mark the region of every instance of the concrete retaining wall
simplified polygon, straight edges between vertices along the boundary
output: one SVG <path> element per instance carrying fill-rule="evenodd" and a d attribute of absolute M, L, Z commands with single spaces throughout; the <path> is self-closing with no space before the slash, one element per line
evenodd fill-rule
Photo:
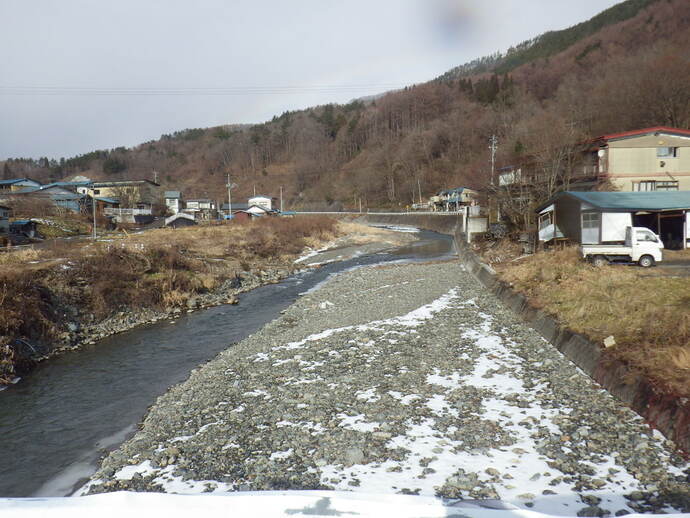
<path fill-rule="evenodd" d="M 401 225 L 407 225 L 446 234 L 455 235 L 457 231 L 462 231 L 463 220 L 461 214 L 449 214 L 445 213 L 433 214 L 417 214 L 413 213 L 407 214 L 380 214 L 371 213 L 363 215 L 361 219 L 369 223 L 378 224 Z"/>
<path fill-rule="evenodd" d="M 647 380 L 635 375 L 622 363 L 605 357 L 602 347 L 587 338 L 564 327 L 553 317 L 531 306 L 525 296 L 516 292 L 507 284 L 499 280 L 494 271 L 486 265 L 467 247 L 462 229 L 462 220 L 455 216 L 441 215 L 437 216 L 409 215 L 404 214 L 382 216 L 371 214 L 363 218 L 370 223 L 403 224 L 454 235 L 460 261 L 481 283 L 567 357 L 616 398 L 629 406 L 640 415 L 652 426 L 660 431 L 683 451 L 690 452 L 690 401 L 661 393 Z"/>

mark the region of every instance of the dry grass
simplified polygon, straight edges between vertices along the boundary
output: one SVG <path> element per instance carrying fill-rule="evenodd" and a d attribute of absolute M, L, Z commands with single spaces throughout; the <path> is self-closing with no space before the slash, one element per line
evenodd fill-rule
<path fill-rule="evenodd" d="M 529 296 L 533 304 L 556 316 L 571 329 L 583 333 L 600 343 L 608 336 L 614 336 L 616 345 L 606 350 L 611 357 L 621 360 L 673 393 L 690 397 L 690 277 L 647 277 L 640 268 L 621 266 L 592 267 L 581 259 L 575 247 L 560 251 L 536 254 L 519 262 L 503 264 L 496 268 L 502 279 L 512 283 L 517 290 Z"/>
<path fill-rule="evenodd" d="M 690 248 L 685 250 L 664 250 L 663 252 L 664 260 L 668 261 L 669 260 L 690 260 Z"/>
<path fill-rule="evenodd" d="M 119 237 L 95 244 L 89 240 L 73 241 L 51 241 L 39 250 L 29 248 L 0 254 L 0 346 L 17 337 L 27 337 L 34 341 L 50 341 L 62 330 L 65 320 L 62 307 L 76 307 L 82 313 L 101 319 L 117 311 L 145 307 L 170 307 L 184 305 L 190 296 L 212 290 L 225 280 L 234 277 L 242 264 L 243 269 L 259 268 L 269 264 L 288 267 L 307 244 L 332 239 L 338 232 L 335 219 L 305 217 L 292 219 L 268 218 L 240 225 L 200 226 L 176 230 L 160 229 L 134 235 L 122 233 Z M 29 264 L 39 259 L 41 264 Z"/>
<path fill-rule="evenodd" d="M 338 226 L 340 233 L 348 236 L 348 242 L 353 245 L 367 244 L 372 242 L 385 243 L 392 245 L 405 245 L 417 239 L 410 233 L 406 233 L 398 232 L 383 228 L 379 228 L 353 222 L 343 221 L 339 221 Z"/>
<path fill-rule="evenodd" d="M 9 250 L 0 252 L 0 265 L 4 266 L 11 265 L 18 265 L 27 263 L 31 261 L 38 261 L 41 257 L 41 253 L 33 248 L 23 248 L 25 249 L 13 250 Z"/>
<path fill-rule="evenodd" d="M 38 250 L 32 248 L 0 253 L 0 383 L 7 383 L 12 379 L 17 361 L 11 348 L 4 346 L 17 338 L 25 338 L 34 343 L 55 344 L 69 321 L 101 320 L 116 312 L 146 307 L 170 308 L 184 306 L 191 296 L 212 290 L 225 280 L 235 277 L 240 268 L 246 270 L 268 266 L 291 267 L 294 259 L 307 244 L 322 244 L 339 233 L 335 220 L 305 217 L 291 219 L 267 218 L 244 224 L 191 227 L 177 230 L 161 229 L 133 235 L 124 232 L 97 243 L 87 240 L 70 241 L 56 240 L 47 242 Z"/>

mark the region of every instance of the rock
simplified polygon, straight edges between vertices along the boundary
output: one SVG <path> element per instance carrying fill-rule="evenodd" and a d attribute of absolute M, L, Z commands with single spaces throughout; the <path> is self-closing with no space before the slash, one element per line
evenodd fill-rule
<path fill-rule="evenodd" d="M 357 464 L 362 464 L 364 460 L 364 453 L 361 449 L 357 448 L 348 448 L 344 453 L 344 465 L 348 467 Z"/>
<path fill-rule="evenodd" d="M 609 348 L 615 346 L 616 344 L 615 338 L 612 336 L 607 336 L 609 337 L 605 338 L 603 343 L 606 348 Z"/>
<path fill-rule="evenodd" d="M 530 493 L 522 493 L 524 494 L 517 495 L 517 498 L 524 500 L 533 500 L 536 498 L 534 494 Z"/>
<path fill-rule="evenodd" d="M 493 468 L 487 468 L 485 471 L 485 473 L 493 477 L 499 477 L 501 474 L 497 469 Z"/>
<path fill-rule="evenodd" d="M 588 506 L 588 507 L 581 509 L 577 512 L 577 517 L 602 517 L 609 513 L 596 506 Z"/>

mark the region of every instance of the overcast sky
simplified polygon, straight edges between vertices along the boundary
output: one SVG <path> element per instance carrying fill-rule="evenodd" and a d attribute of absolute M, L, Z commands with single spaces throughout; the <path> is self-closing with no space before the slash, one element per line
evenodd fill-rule
<path fill-rule="evenodd" d="M 332 102 L 341 102 L 434 78 L 455 66 L 526 40 L 547 30 L 561 29 L 587 19 L 619 0 L 273 0 L 0 0 L 0 157 L 67 157 L 97 149 L 131 146 L 180 129 L 234 123 L 261 122 L 285 111 Z"/>

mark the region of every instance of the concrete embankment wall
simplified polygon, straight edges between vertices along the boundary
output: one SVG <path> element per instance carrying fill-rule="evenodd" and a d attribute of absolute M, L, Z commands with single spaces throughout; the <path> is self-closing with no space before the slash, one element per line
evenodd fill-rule
<path fill-rule="evenodd" d="M 455 235 L 458 231 L 462 231 L 462 217 L 458 214 L 416 214 L 412 213 L 408 214 L 380 214 L 370 213 L 362 216 L 362 220 L 374 224 L 401 225 L 407 225 L 446 234 Z"/>
<path fill-rule="evenodd" d="M 443 233 L 454 235 L 459 258 L 464 265 L 481 283 L 566 356 L 615 397 L 632 408 L 652 426 L 660 431 L 683 451 L 690 452 L 690 401 L 659 392 L 649 381 L 634 374 L 622 363 L 605 357 L 602 347 L 587 338 L 564 327 L 553 317 L 531 306 L 525 296 L 516 292 L 506 283 L 500 280 L 492 269 L 486 265 L 467 247 L 462 229 L 462 220 L 452 215 L 423 215 L 411 214 L 387 215 L 367 214 L 362 220 L 372 223 L 381 224 L 408 225 Z"/>

